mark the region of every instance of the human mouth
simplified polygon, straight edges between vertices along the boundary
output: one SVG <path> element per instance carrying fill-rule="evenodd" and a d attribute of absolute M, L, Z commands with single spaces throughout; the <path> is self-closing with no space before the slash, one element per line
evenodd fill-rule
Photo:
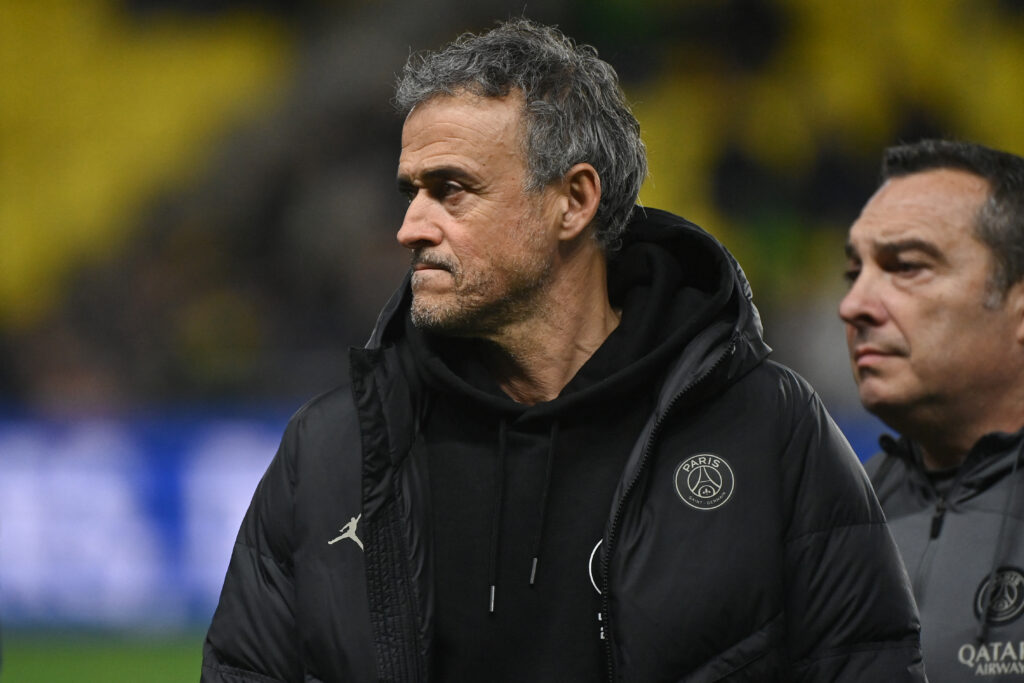
<path fill-rule="evenodd" d="M 444 255 L 428 254 L 415 254 L 411 264 L 412 275 L 411 284 L 415 293 L 425 293 L 429 290 L 446 291 L 451 287 L 453 281 L 457 279 L 456 270 L 453 265 L 448 262 Z"/>
<path fill-rule="evenodd" d="M 411 267 L 414 272 L 420 272 L 434 270 L 453 272 L 450 264 L 444 259 L 434 255 L 421 254 L 417 254 L 413 257 Z"/>
<path fill-rule="evenodd" d="M 895 357 L 902 355 L 895 350 L 872 345 L 859 345 L 853 349 L 852 353 L 854 364 L 859 368 L 863 368 L 870 367 L 888 358 Z"/>

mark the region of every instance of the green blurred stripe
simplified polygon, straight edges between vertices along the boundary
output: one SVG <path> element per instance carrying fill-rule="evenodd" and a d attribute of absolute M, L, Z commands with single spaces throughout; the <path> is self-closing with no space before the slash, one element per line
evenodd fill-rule
<path fill-rule="evenodd" d="M 19 633 L 4 632 L 3 637 L 3 667 L 0 671 L 0 680 L 4 683 L 176 683 L 199 680 L 203 633 L 176 634 L 169 636 L 139 636 L 90 633 Z"/>

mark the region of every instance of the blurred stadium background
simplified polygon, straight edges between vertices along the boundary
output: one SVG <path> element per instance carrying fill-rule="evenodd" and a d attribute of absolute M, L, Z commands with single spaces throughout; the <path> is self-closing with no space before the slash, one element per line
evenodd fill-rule
<path fill-rule="evenodd" d="M 389 108 L 392 80 L 408 53 L 520 13 L 559 26 L 615 64 L 640 120 L 652 163 L 642 203 L 675 211 L 705 226 L 735 252 L 747 271 L 777 358 L 797 368 L 813 382 L 863 458 L 871 453 L 880 427 L 857 406 L 835 309 L 841 294 L 844 232 L 876 184 L 879 152 L 889 144 L 930 136 L 961 137 L 1024 154 L 1024 0 L 547 0 L 543 3 L 364 0 L 0 0 L 0 622 L 4 681 L 196 681 L 203 633 L 214 605 L 240 516 L 290 414 L 307 398 L 331 386 L 348 345 L 360 344 L 407 262 L 393 238 L 403 209 L 393 184 L 401 123 Z"/>

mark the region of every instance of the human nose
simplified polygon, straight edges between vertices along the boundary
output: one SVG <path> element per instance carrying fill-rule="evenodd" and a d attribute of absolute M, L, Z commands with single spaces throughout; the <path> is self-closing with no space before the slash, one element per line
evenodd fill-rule
<path fill-rule="evenodd" d="M 418 191 L 411 199 L 401 226 L 396 235 L 397 240 L 402 246 L 411 249 L 439 244 L 442 238 L 442 232 L 432 217 L 431 205 L 430 200 L 423 191 Z"/>
<path fill-rule="evenodd" d="M 879 296 L 878 285 L 870 272 L 862 269 L 852 283 L 850 288 L 839 304 L 838 313 L 843 322 L 851 326 L 858 327 L 882 324 L 885 317 L 885 309 Z"/>

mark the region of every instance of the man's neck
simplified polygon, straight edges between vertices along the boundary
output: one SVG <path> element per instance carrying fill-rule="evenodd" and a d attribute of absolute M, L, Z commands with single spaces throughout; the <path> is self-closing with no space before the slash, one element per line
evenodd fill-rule
<path fill-rule="evenodd" d="M 1018 414 L 1020 409 L 1007 411 L 1005 415 L 990 415 L 988 419 L 971 423 L 957 425 L 948 419 L 944 425 L 935 424 L 928 428 L 912 430 L 916 433 L 909 434 L 919 445 L 922 455 L 922 461 L 926 470 L 940 470 L 958 467 L 964 462 L 973 446 L 985 435 L 995 432 L 1003 432 L 1012 433 L 1024 426 L 1024 415 Z"/>
<path fill-rule="evenodd" d="M 581 266 L 554 283 L 529 320 L 502 330 L 487 341 L 483 360 L 504 392 L 518 402 L 530 405 L 555 399 L 618 325 L 621 317 L 620 313 L 612 308 L 608 298 L 605 261 L 602 255 Z"/>
<path fill-rule="evenodd" d="M 946 470 L 958 467 L 963 463 L 970 449 L 970 445 L 965 449 L 958 447 L 950 447 L 943 444 L 935 444 L 929 445 L 919 442 L 924 468 L 929 471 L 935 471 Z"/>
<path fill-rule="evenodd" d="M 488 346 L 484 359 L 502 390 L 517 402 L 530 405 L 555 399 L 575 375 L 618 325 L 621 316 L 609 306 L 598 316 L 587 320 L 586 324 L 571 327 L 551 326 L 543 332 L 512 340 L 506 340 L 506 344 Z"/>

